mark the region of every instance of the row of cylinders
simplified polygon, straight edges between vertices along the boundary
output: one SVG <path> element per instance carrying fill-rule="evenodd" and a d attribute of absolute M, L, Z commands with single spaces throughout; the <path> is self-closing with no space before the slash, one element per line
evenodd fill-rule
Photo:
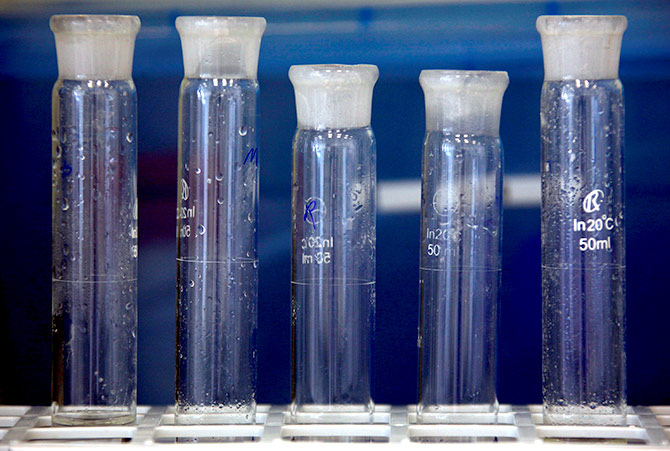
<path fill-rule="evenodd" d="M 256 235 L 258 154 L 255 133 L 256 76 L 260 43 L 266 24 L 263 18 L 217 17 L 179 17 L 176 22 L 181 37 L 186 78 L 180 96 L 180 201 L 177 215 L 178 259 L 177 420 L 184 423 L 253 422 L 255 409 L 255 348 L 257 287 Z M 379 75 L 374 65 L 292 65 L 288 75 L 295 88 L 298 128 L 294 142 L 293 201 L 293 416 L 296 421 L 327 422 L 369 421 L 375 408 L 370 396 L 370 349 L 375 299 L 375 141 L 370 126 L 373 87 Z M 440 152 L 468 157 L 467 146 L 484 151 L 487 170 L 470 178 L 470 183 L 484 183 L 490 212 L 485 225 L 488 242 L 475 233 L 469 241 L 447 229 L 457 222 L 446 213 L 454 195 L 450 183 L 424 183 L 422 238 L 422 313 L 419 342 L 422 365 L 418 414 L 426 422 L 440 422 L 456 411 L 495 414 L 495 341 L 500 263 L 501 151 L 498 137 L 502 96 L 508 84 L 507 72 L 426 70 L 419 77 L 425 94 L 427 138 L 424 151 L 424 170 L 438 161 L 425 161 Z M 136 414 L 136 333 L 131 334 L 124 352 L 117 347 L 115 309 L 105 302 L 117 292 L 105 286 L 78 287 L 77 273 L 54 272 L 54 299 L 54 370 L 53 422 L 61 424 L 101 424 L 133 422 Z M 70 108 L 62 82 L 104 80 L 105 89 L 115 90 L 114 80 L 131 80 L 134 40 L 141 24 L 136 16 L 54 16 L 50 23 L 56 37 L 61 88 L 54 91 L 54 130 L 70 130 L 101 122 L 100 117 L 87 117 L 84 107 L 76 120 L 62 112 Z M 619 16 L 541 16 L 536 24 L 542 36 L 546 81 L 564 83 L 617 79 L 620 47 L 627 20 Z M 219 156 L 231 175 L 234 167 L 243 174 L 223 204 L 235 204 L 236 195 L 249 203 L 246 225 L 215 232 L 199 223 L 208 205 L 198 204 L 194 193 L 212 181 L 190 177 L 202 168 L 187 168 L 195 152 L 238 152 Z M 609 415 L 603 422 L 625 422 L 625 394 L 622 386 L 605 387 L 615 400 L 600 396 L 561 394 L 562 386 L 545 373 L 545 403 L 548 421 L 584 423 L 584 407 Z M 82 225 L 68 217 L 76 211 L 69 207 L 60 222 L 54 219 L 54 236 L 74 236 L 94 247 L 94 259 L 119 263 L 130 272 L 122 278 L 136 285 L 136 211 L 116 216 L 130 227 L 128 254 L 110 249 L 108 258 L 95 230 L 70 230 Z M 211 109 L 204 108 L 206 90 L 232 96 L 228 116 L 221 119 L 246 131 L 212 144 L 201 136 L 211 126 Z M 54 200 L 62 197 L 73 169 L 65 170 L 62 152 L 54 152 Z M 136 330 L 136 311 L 126 305 L 136 302 L 137 289 L 123 290 L 124 329 Z M 120 208 L 137 209 L 134 185 L 125 190 Z M 135 182 L 132 163 L 117 173 L 120 184 Z M 469 277 L 448 257 L 457 253 L 462 263 L 469 253 Z M 86 333 L 77 335 L 67 330 L 86 316 Z M 105 305 L 106 313 L 86 315 L 81 309 L 96 311 L 96 304 Z M 442 237 L 460 241 L 456 247 L 434 241 Z M 126 158 L 135 158 L 135 139 L 125 151 Z M 238 80 L 253 80 L 235 93 L 225 89 L 239 86 Z M 249 247 L 244 255 L 233 254 L 241 242 Z M 217 258 L 210 259 L 206 250 L 218 245 Z M 427 139 L 431 132 L 443 135 L 437 144 Z M 475 268 L 475 252 L 488 265 Z M 54 253 L 54 266 L 62 266 L 63 256 Z M 184 295 L 202 281 L 198 295 Z M 458 276 L 432 274 L 455 269 Z M 98 275 L 87 275 L 86 283 L 100 281 Z M 446 338 L 454 327 L 460 339 Z M 58 131 L 55 147 L 65 146 Z M 452 386 L 448 391 L 439 386 L 447 379 Z M 214 240 L 203 246 L 195 245 L 196 240 Z M 219 87 L 205 81 L 224 79 Z M 73 282 L 72 288 L 61 289 L 62 282 Z M 545 350 L 557 348 L 556 343 L 545 343 Z M 449 166 L 432 169 L 449 174 Z M 456 164 L 446 156 L 441 165 Z M 200 86 L 190 94 L 189 82 Z M 188 253 L 190 249 L 205 249 L 196 255 Z M 113 263 L 108 281 L 115 281 Z M 104 136 L 109 127 L 93 132 Z M 223 176 L 216 182 L 234 183 Z M 330 199 L 348 199 L 340 205 Z M 469 290 L 467 300 L 457 298 Z M 218 279 L 208 286 L 204 279 Z"/>

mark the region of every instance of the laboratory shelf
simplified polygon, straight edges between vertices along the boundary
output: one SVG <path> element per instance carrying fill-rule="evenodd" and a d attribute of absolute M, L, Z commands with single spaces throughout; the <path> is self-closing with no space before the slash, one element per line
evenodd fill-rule
<path fill-rule="evenodd" d="M 313 440 L 329 442 L 318 446 L 333 446 L 345 448 L 373 446 L 412 448 L 427 446 L 424 442 L 440 442 L 441 446 L 466 445 L 471 448 L 513 448 L 558 446 L 582 448 L 586 445 L 597 445 L 602 448 L 668 449 L 670 436 L 670 406 L 648 406 L 629 407 L 628 426 L 555 426 L 542 424 L 541 407 L 536 405 L 522 406 L 502 405 L 496 424 L 485 423 L 483 418 L 474 414 L 455 419 L 454 423 L 441 425 L 423 425 L 415 423 L 414 406 L 398 406 L 378 405 L 371 422 L 363 424 L 288 424 L 287 406 L 275 405 L 261 405 L 258 410 L 256 425 L 217 425 L 187 426 L 175 425 L 173 408 L 162 406 L 139 406 L 137 422 L 131 425 L 102 427 L 59 427 L 51 425 L 48 407 L 0 406 L 0 451 L 40 448 L 45 449 L 61 449 L 65 448 L 94 449 L 117 447 L 125 449 L 152 447 L 180 447 L 189 446 L 194 448 L 259 447 L 271 446 L 275 450 L 314 446 Z"/>

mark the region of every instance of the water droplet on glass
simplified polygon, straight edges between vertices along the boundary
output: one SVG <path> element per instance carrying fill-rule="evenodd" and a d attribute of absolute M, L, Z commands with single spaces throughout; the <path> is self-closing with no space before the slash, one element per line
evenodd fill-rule
<path fill-rule="evenodd" d="M 224 177 L 222 173 L 218 173 L 215 178 L 216 178 L 216 181 L 220 182 L 222 181 Z"/>
<path fill-rule="evenodd" d="M 189 285 L 192 289 L 195 285 L 195 281 L 193 280 L 189 280 Z"/>
<path fill-rule="evenodd" d="M 201 169 L 200 168 L 196 168 L 195 171 L 196 174 L 200 174 L 201 173 Z"/>
<path fill-rule="evenodd" d="M 247 126 L 244 125 L 240 127 L 239 132 L 240 136 L 246 136 L 248 132 L 248 130 Z"/>
<path fill-rule="evenodd" d="M 224 203 L 224 199 L 220 197 L 218 199 L 217 197 L 217 202 L 220 206 L 221 205 Z"/>
<path fill-rule="evenodd" d="M 128 143 L 132 143 L 134 139 L 134 136 L 132 132 L 128 132 L 126 136 L 126 140 Z"/>
<path fill-rule="evenodd" d="M 67 199 L 65 198 L 64 197 L 61 201 L 61 207 L 62 211 L 67 211 L 69 208 L 69 204 Z"/>
<path fill-rule="evenodd" d="M 206 232 L 206 230 L 205 226 L 201 224 L 201 225 L 198 226 L 198 232 L 201 236 L 202 235 Z"/>
<path fill-rule="evenodd" d="M 132 304 L 131 302 L 127 302 L 125 305 L 125 308 L 126 310 L 130 310 L 132 308 Z"/>
<path fill-rule="evenodd" d="M 63 246 L 62 251 L 65 256 L 69 255 L 70 250 L 68 245 L 66 242 Z"/>
<path fill-rule="evenodd" d="M 207 183 L 210 184 L 212 183 L 212 179 L 211 178 L 207 178 Z"/>

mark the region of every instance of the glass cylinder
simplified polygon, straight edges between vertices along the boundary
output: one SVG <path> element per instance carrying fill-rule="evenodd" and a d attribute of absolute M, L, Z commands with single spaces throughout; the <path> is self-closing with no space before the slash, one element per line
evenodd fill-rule
<path fill-rule="evenodd" d="M 376 223 L 375 217 L 376 161 L 375 139 L 370 126 L 372 91 L 379 73 L 375 65 L 317 65 L 290 67 L 289 76 L 295 90 L 298 126 L 293 143 L 292 201 L 292 418 L 298 422 L 369 422 L 374 409 L 371 394 L 371 350 L 375 303 Z"/>
<path fill-rule="evenodd" d="M 622 156 L 624 116 L 622 86 L 617 76 L 622 35 L 626 27 L 626 18 L 621 16 L 540 16 L 537 21 L 537 28 L 542 37 L 545 73 L 541 102 L 542 190 L 542 281 L 543 303 L 543 398 L 545 422 L 557 424 L 626 424 L 624 329 L 625 289 L 624 197 Z"/>
<path fill-rule="evenodd" d="M 140 27 L 140 20 L 134 16 L 52 16 L 50 23 L 56 42 L 59 76 L 53 90 L 52 169 L 52 335 L 53 340 L 52 423 L 65 425 L 120 424 L 134 422 L 136 415 L 137 316 L 137 200 L 136 93 L 131 76 L 135 37 Z"/>
<path fill-rule="evenodd" d="M 256 409 L 256 347 L 258 276 L 257 238 L 258 188 L 257 99 L 258 95 L 257 66 L 261 38 L 266 26 L 265 19 L 249 17 L 178 17 L 176 23 L 182 42 L 185 76 L 181 85 L 179 101 L 179 146 L 177 224 L 177 320 L 176 421 L 181 424 L 216 423 L 254 423 Z"/>
<path fill-rule="evenodd" d="M 494 421 L 498 408 L 495 388 L 497 307 L 501 268 L 502 184 L 502 153 L 499 131 L 502 98 L 508 83 L 507 72 L 428 70 L 421 73 L 420 82 L 425 94 L 426 124 L 422 171 L 421 269 L 420 273 L 421 303 L 419 335 L 419 400 L 416 419 L 423 423 L 438 423 L 464 420 L 452 414 L 475 413 L 467 422 Z"/>

